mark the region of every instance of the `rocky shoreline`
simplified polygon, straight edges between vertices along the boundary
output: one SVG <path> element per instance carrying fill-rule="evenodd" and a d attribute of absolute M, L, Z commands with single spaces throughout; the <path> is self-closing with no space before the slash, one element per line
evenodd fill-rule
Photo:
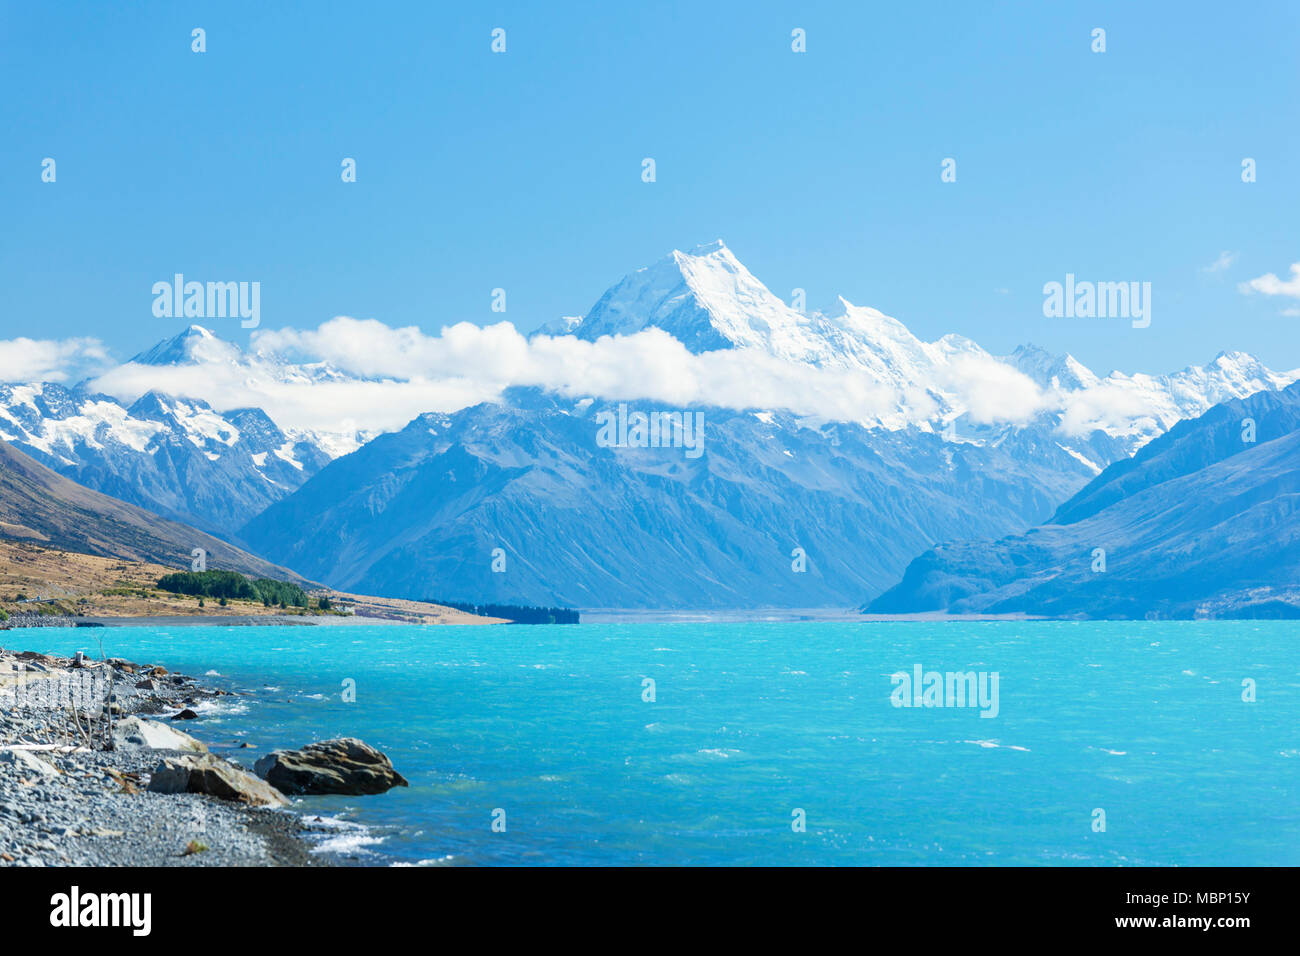
<path fill-rule="evenodd" d="M 0 649 L 0 866 L 282 866 L 329 865 L 331 861 L 312 851 L 311 833 L 328 831 L 274 805 L 259 805 L 242 793 L 223 799 L 185 786 L 188 768 L 202 766 L 242 780 L 241 774 L 278 797 L 278 793 L 237 764 L 206 753 L 206 747 L 179 730 L 195 707 L 228 693 L 204 687 L 196 679 L 117 659 L 101 662 Z M 181 768 L 180 786 L 160 786 L 163 768 Z"/>

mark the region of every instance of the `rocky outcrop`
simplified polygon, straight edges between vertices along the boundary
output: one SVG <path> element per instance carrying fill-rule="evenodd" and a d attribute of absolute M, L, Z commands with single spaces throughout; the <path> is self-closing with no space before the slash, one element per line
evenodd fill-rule
<path fill-rule="evenodd" d="M 386 755 L 354 737 L 314 743 L 301 749 L 292 751 L 277 750 L 259 759 L 255 765 L 255 772 L 284 793 L 295 794 L 330 794 L 363 795 L 383 793 L 396 786 L 409 786 L 408 782 L 396 772 Z"/>
<path fill-rule="evenodd" d="M 123 748 L 140 748 L 166 750 L 191 751 L 198 753 L 206 753 L 209 749 L 198 740 L 167 725 L 136 716 L 129 716 L 115 723 L 113 729 L 113 737 L 115 746 Z"/>
<path fill-rule="evenodd" d="M 197 756 L 165 757 L 153 772 L 148 788 L 151 792 L 168 794 L 185 793 L 204 794 L 253 806 L 285 806 L 288 802 L 283 795 L 271 786 L 240 768 L 209 753 Z"/>

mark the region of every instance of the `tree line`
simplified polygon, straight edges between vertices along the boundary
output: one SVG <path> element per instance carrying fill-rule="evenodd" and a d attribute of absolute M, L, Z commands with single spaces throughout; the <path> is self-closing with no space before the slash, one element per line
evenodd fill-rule
<path fill-rule="evenodd" d="M 550 607 L 537 607 L 495 604 L 476 604 L 464 602 L 430 599 L 426 603 L 438 604 L 479 616 L 502 618 L 514 623 L 531 624 L 580 624 L 580 612 L 573 609 Z"/>
<path fill-rule="evenodd" d="M 221 570 L 208 570 L 200 572 L 176 572 L 165 575 L 158 580 L 158 587 L 167 592 L 207 598 L 252 600 L 261 602 L 268 607 L 274 606 L 308 608 L 309 602 L 307 593 L 297 584 L 264 578 L 253 580 L 233 571 Z"/>

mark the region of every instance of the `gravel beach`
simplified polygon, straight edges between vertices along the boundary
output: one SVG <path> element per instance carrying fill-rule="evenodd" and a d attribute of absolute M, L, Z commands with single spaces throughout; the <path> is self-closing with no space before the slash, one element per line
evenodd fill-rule
<path fill-rule="evenodd" d="M 165 758 L 194 758 L 196 744 L 184 734 L 186 721 L 169 718 L 227 693 L 207 688 L 192 678 L 124 661 L 79 661 L 0 649 L 0 866 L 302 866 L 328 863 L 311 849 L 311 825 L 290 811 L 241 803 L 204 794 L 151 792 L 151 779 Z M 111 685 L 114 733 L 110 739 L 104 706 Z"/>

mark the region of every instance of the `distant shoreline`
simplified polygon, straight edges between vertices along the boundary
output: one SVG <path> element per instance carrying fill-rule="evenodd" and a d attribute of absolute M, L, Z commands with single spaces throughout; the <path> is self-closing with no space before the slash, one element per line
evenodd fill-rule
<path fill-rule="evenodd" d="M 300 627 L 382 625 L 407 626 L 440 626 L 418 621 L 360 615 L 246 615 L 229 616 L 177 615 L 154 615 L 149 616 L 91 617 L 45 617 L 35 619 L 38 623 L 19 620 L 0 630 L 37 630 L 49 627 L 83 628 L 101 628 L 179 626 L 249 627 L 292 626 Z M 462 626 L 472 626 L 480 621 L 463 622 Z M 485 619 L 483 623 L 498 623 L 493 619 Z"/>
<path fill-rule="evenodd" d="M 654 623 L 677 624 L 710 623 L 905 623 L 1008 621 L 1049 620 L 1044 617 L 1021 614 L 950 614 L 938 611 L 907 614 L 863 614 L 855 608 L 806 608 L 802 609 L 780 608 L 685 610 L 663 609 L 604 609 L 582 609 L 583 622 L 595 624 L 628 623 Z"/>
<path fill-rule="evenodd" d="M 200 615 L 155 615 L 132 617 L 89 617 L 64 619 L 72 622 L 71 626 L 120 627 L 173 625 L 192 626 L 313 626 L 318 622 L 314 619 L 296 615 L 229 615 L 208 617 Z"/>

